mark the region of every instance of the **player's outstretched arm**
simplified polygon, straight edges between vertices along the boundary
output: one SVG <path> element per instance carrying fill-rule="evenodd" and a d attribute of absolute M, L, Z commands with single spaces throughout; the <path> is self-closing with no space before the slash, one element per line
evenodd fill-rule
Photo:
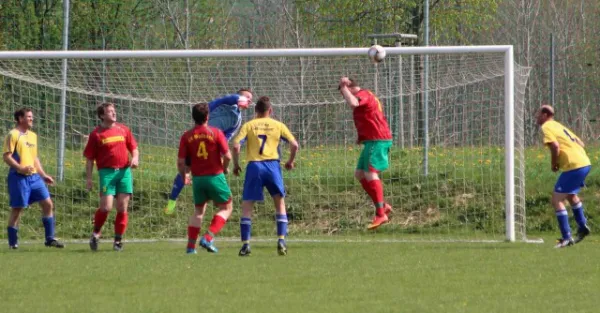
<path fill-rule="evenodd" d="M 239 176 L 239 175 L 242 171 L 242 170 L 239 164 L 239 157 L 241 150 L 241 144 L 237 143 L 235 143 L 233 147 L 233 155 L 232 155 L 234 166 L 233 172 L 235 176 Z"/>
<path fill-rule="evenodd" d="M 558 159 L 560 151 L 560 147 L 558 142 L 552 142 L 547 144 L 548 147 L 551 153 L 551 170 L 555 172 L 559 170 Z"/>
<path fill-rule="evenodd" d="M 38 173 L 46 183 L 51 185 L 54 184 L 54 181 L 52 177 L 48 175 L 47 174 L 44 170 L 39 159 L 39 158 L 36 157 L 35 161 L 34 159 L 34 164 L 36 169 Z"/>
<path fill-rule="evenodd" d="M 290 155 L 288 160 L 285 165 L 286 170 L 290 170 L 294 168 L 295 166 L 294 162 L 297 152 L 299 149 L 299 145 L 296 140 L 291 140 L 289 146 L 290 144 Z"/>
<path fill-rule="evenodd" d="M 23 167 L 12 157 L 12 153 L 11 152 L 7 152 L 3 154 L 3 159 L 6 164 L 10 167 L 15 169 L 18 173 L 25 175 L 28 175 L 32 173 L 34 168 L 30 166 Z"/>
<path fill-rule="evenodd" d="M 223 155 L 222 162 L 223 162 L 222 164 L 224 173 L 226 174 L 229 172 L 228 168 L 230 163 L 232 159 L 232 155 L 230 151 L 227 152 L 227 153 Z"/>
<path fill-rule="evenodd" d="M 91 190 L 93 186 L 92 177 L 92 173 L 94 164 L 94 160 L 90 159 L 87 159 L 86 162 L 86 187 L 88 191 L 92 191 Z"/>
<path fill-rule="evenodd" d="M 130 167 L 133 168 L 137 168 L 139 164 L 139 152 L 138 148 L 136 148 L 130 153 L 132 154 L 132 158 L 130 162 Z M 184 176 L 181 177 L 185 177 L 185 174 Z"/>

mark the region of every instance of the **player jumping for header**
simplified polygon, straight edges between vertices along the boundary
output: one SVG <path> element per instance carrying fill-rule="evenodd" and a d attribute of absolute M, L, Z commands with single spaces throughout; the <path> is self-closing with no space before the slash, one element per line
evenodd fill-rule
<path fill-rule="evenodd" d="M 355 177 L 359 180 L 363 188 L 371 198 L 375 206 L 375 215 L 372 221 L 368 226 L 368 230 L 373 230 L 389 221 L 388 215 L 392 210 L 391 206 L 384 201 L 383 190 L 383 186 L 379 177 L 378 173 L 389 167 L 388 153 L 392 145 L 392 137 L 380 100 L 370 91 L 365 89 L 361 89 L 355 81 L 346 77 L 341 77 L 339 84 L 339 89 L 346 102 L 353 111 L 353 119 L 358 135 L 358 143 L 363 144 L 364 147 L 360 155 L 355 173 Z"/>

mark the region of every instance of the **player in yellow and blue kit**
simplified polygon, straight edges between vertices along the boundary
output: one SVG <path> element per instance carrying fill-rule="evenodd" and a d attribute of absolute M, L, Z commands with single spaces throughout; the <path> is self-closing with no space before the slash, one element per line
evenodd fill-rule
<path fill-rule="evenodd" d="M 280 141 L 287 141 L 290 146 L 290 155 L 288 160 L 285 164 L 285 169 L 290 170 L 294 168 L 294 161 L 298 148 L 298 143 L 285 124 L 271 118 L 272 109 L 269 97 L 262 96 L 256 104 L 255 111 L 256 117 L 242 126 L 239 133 L 234 139 L 234 151 L 233 155 L 234 165 L 234 175 L 239 176 L 241 169 L 238 161 L 242 143 L 245 139 L 247 146 L 246 159 L 247 163 L 242 199 L 242 217 L 240 222 L 241 240 L 243 244 L 239 256 L 250 256 L 250 247 L 249 243 L 251 230 L 251 218 L 254 202 L 263 200 L 263 188 L 266 187 L 274 201 L 276 213 L 278 244 L 277 248 L 279 255 L 287 255 L 287 249 L 285 239 L 287 232 L 287 216 L 284 199 L 285 192 L 280 163 L 280 156 L 279 147 Z"/>
<path fill-rule="evenodd" d="M 42 209 L 42 220 L 45 230 L 45 245 L 49 247 L 63 248 L 64 244 L 54 238 L 55 224 L 52 201 L 45 183 L 54 184 L 53 178 L 46 174 L 37 156 L 37 136 L 31 129 L 33 125 L 33 112 L 29 109 L 24 108 L 16 111 L 14 116 L 17 126 L 10 131 L 4 142 L 3 149 L 3 160 L 10 167 L 7 179 L 9 198 L 9 204 L 12 209 L 9 218 L 7 230 L 10 249 L 18 249 L 18 225 L 22 210 L 35 202 L 39 202 Z"/>
<path fill-rule="evenodd" d="M 538 125 L 540 125 L 544 136 L 543 143 L 549 147 L 551 154 L 551 168 L 553 172 L 562 171 L 556 183 L 551 201 L 555 211 L 562 237 L 557 240 L 556 248 L 561 248 L 570 246 L 581 241 L 590 234 L 590 230 L 587 224 L 581 199 L 577 195 L 584 183 L 586 177 L 590 171 L 591 167 L 590 161 L 584 149 L 584 144 L 581 139 L 577 136 L 569 129 L 554 120 L 554 111 L 552 107 L 548 105 L 543 105 L 539 110 L 536 117 Z M 573 240 L 569 223 L 568 214 L 563 203 L 566 198 L 572 207 L 574 217 L 578 225 L 577 237 Z"/>

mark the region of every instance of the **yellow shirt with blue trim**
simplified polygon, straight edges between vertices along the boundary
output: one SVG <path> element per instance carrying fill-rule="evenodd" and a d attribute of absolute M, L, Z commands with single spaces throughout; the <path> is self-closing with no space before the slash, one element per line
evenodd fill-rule
<path fill-rule="evenodd" d="M 544 144 L 548 144 L 554 142 L 558 142 L 559 146 L 559 152 L 558 161 L 559 169 L 563 171 L 569 171 L 591 165 L 590 160 L 586 153 L 584 148 L 575 141 L 580 140 L 572 131 L 561 124 L 553 120 L 551 120 L 544 123 L 541 127 L 544 136 L 543 139 Z"/>
<path fill-rule="evenodd" d="M 279 150 L 279 145 L 281 140 L 289 142 L 295 141 L 295 137 L 291 133 L 286 125 L 274 119 L 268 117 L 266 118 L 256 118 L 244 124 L 234 139 L 234 143 L 239 144 L 245 139 L 247 143 L 246 154 L 248 162 L 255 161 L 279 160 L 281 156 Z"/>
<path fill-rule="evenodd" d="M 37 135 L 33 132 L 29 130 L 23 134 L 17 129 L 12 129 L 5 139 L 3 147 L 3 154 L 10 153 L 14 160 L 22 166 L 32 166 L 34 169 L 33 173 L 36 173 L 34 160 L 37 158 Z M 16 172 L 16 170 L 11 167 L 10 172 Z"/>

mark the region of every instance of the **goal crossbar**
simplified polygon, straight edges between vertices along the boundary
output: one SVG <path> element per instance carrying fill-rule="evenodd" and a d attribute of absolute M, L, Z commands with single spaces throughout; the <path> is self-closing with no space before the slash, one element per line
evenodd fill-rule
<path fill-rule="evenodd" d="M 126 50 L 82 51 L 6 51 L 0 52 L 0 59 L 117 59 L 140 58 L 185 58 L 208 57 L 280 57 L 325 56 L 346 56 L 367 55 L 368 48 L 323 48 L 265 49 L 240 49 L 218 50 Z M 497 46 L 449 46 L 427 47 L 385 47 L 386 53 L 393 55 L 402 55 L 419 54 L 423 55 L 440 54 L 475 53 L 508 53 L 513 50 L 513 45 L 501 45 Z"/>

